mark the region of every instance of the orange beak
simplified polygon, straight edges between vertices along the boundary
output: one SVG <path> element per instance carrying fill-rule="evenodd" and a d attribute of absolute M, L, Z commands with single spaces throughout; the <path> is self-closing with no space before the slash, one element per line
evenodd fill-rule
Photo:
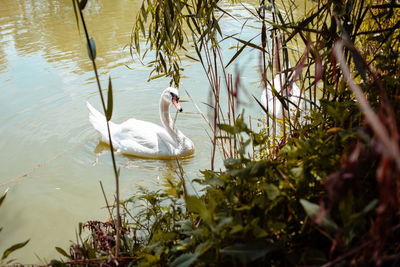
<path fill-rule="evenodd" d="M 178 111 L 181 112 L 184 110 L 182 108 L 177 97 L 175 96 L 173 96 L 172 101 L 172 102 L 175 106 Z"/>

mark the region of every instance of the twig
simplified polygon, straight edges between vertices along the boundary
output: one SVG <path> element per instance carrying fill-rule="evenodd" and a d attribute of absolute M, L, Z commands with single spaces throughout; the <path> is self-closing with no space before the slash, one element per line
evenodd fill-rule
<path fill-rule="evenodd" d="M 101 187 L 105 202 L 106 202 L 106 206 L 109 212 L 110 219 L 111 217 L 112 219 L 112 212 L 110 208 L 110 206 L 107 199 L 104 188 L 103 189 L 103 185 L 101 181 L 99 181 Z"/>

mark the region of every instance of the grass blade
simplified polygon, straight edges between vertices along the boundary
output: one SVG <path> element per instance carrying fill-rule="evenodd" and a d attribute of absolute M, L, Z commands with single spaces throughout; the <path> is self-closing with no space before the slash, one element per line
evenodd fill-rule
<path fill-rule="evenodd" d="M 25 246 L 30 240 L 30 239 L 27 240 L 23 242 L 19 243 L 18 243 L 12 246 L 5 250 L 3 254 L 1 259 L 3 260 L 7 258 L 10 254 L 16 250 L 17 250 Z"/>

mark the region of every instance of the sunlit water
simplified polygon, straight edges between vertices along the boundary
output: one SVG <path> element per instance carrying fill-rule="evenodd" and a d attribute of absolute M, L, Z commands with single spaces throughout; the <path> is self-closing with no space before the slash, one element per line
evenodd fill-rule
<path fill-rule="evenodd" d="M 53 247 L 67 248 L 71 240 L 75 240 L 75 233 L 78 223 L 90 220 L 107 220 L 108 215 L 99 182 L 103 183 L 108 199 L 112 200 L 115 188 L 110 153 L 98 146 L 99 142 L 98 135 L 88 121 L 87 100 L 99 109 L 100 103 L 91 64 L 87 56 L 86 45 L 78 31 L 71 1 L 2 0 L 0 7 L 0 83 L 1 87 L 0 106 L 0 194 L 9 189 L 7 198 L 0 210 L 0 227 L 4 227 L 1 233 L 0 253 L 10 246 L 29 238 L 31 242 L 23 249 L 11 255 L 22 263 L 41 263 L 60 256 Z M 120 122 L 132 117 L 153 122 L 159 124 L 158 104 L 161 91 L 170 84 L 167 79 L 159 79 L 147 82 L 150 70 L 132 61 L 126 46 L 130 40 L 130 34 L 139 5 L 140 0 L 101 1 L 90 1 L 85 11 L 89 33 L 94 37 L 97 47 L 97 62 L 103 86 L 106 87 L 109 74 L 112 78 L 114 91 L 114 106 L 113 121 Z M 136 193 L 139 187 L 150 189 L 162 189 L 167 178 L 176 178 L 177 163 L 173 160 L 156 160 L 136 158 L 117 154 L 117 165 L 121 168 L 120 186 L 122 200 Z M 184 110 L 177 118 L 177 127 L 194 142 L 196 149 L 194 156 L 181 160 L 188 183 L 201 175 L 199 170 L 210 168 L 211 146 L 207 133 L 208 127 L 183 90 L 180 90 Z M 200 102 L 207 102 L 210 87 L 199 63 L 184 61 L 185 68 L 183 83 L 203 112 L 207 114 L 207 108 Z M 262 90 L 256 82 L 258 75 L 257 65 L 248 63 L 258 61 L 258 52 L 252 51 L 240 57 L 238 68 L 242 69 L 241 76 L 251 94 L 259 95 Z M 252 96 L 243 94 L 244 106 L 253 117 L 260 117 L 261 111 L 250 101 Z M 234 33 L 240 25 L 231 18 L 222 22 L 225 31 Z M 224 49 L 226 63 L 233 56 L 235 50 Z M 249 39 L 256 34 L 250 31 L 241 33 L 241 38 Z M 221 157 L 217 157 L 217 166 L 222 166 Z M 236 44 L 226 42 L 225 48 Z M 238 12 L 238 18 L 245 13 Z M 187 186 L 193 192 L 195 187 Z"/>

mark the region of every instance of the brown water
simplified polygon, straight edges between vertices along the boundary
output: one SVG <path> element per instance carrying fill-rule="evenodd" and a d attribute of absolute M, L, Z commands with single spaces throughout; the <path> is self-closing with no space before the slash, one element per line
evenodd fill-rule
<path fill-rule="evenodd" d="M 30 243 L 23 249 L 11 255 L 22 263 L 43 263 L 59 255 L 53 247 L 67 248 L 70 240 L 74 240 L 78 223 L 90 220 L 107 220 L 107 213 L 99 182 L 102 181 L 108 198 L 112 199 L 115 188 L 110 153 L 98 146 L 99 141 L 96 133 L 89 123 L 86 107 L 86 100 L 100 108 L 100 104 L 91 64 L 88 58 L 83 35 L 78 33 L 71 1 L 3 0 L 0 6 L 0 84 L 1 88 L 0 103 L 0 194 L 9 188 L 8 195 L 0 211 L 0 227 L 4 227 L 1 233 L 0 253 L 13 244 L 30 238 Z M 93 0 L 88 3 L 85 12 L 88 28 L 97 43 L 97 62 L 103 86 L 105 88 L 110 74 L 113 80 L 114 96 L 113 122 L 121 122 L 131 117 L 159 123 L 158 104 L 160 93 L 170 82 L 164 78 L 147 82 L 150 69 L 132 61 L 126 48 L 130 40 L 130 33 L 141 0 L 100 1 Z M 117 163 L 121 170 L 121 199 L 129 197 L 141 187 L 152 189 L 163 188 L 166 178 L 176 177 L 176 161 L 140 159 L 117 154 Z M 206 132 L 207 126 L 190 101 L 183 103 L 184 112 L 178 116 L 177 126 L 183 133 L 194 141 L 196 152 L 192 157 L 182 160 L 188 181 L 200 176 L 199 170 L 209 168 L 210 162 L 211 146 Z M 207 108 L 199 103 L 207 101 L 209 86 L 200 64 L 184 62 L 186 67 L 184 85 L 206 114 Z M 258 59 L 258 54 L 254 51 L 246 56 L 241 56 L 242 79 L 255 88 L 251 93 L 258 95 L 263 90 L 250 80 L 257 80 L 257 68 L 247 62 Z M 231 18 L 223 22 L 227 33 L 236 31 L 238 24 Z M 261 114 L 258 108 L 247 104 L 246 108 L 256 116 Z M 244 31 L 240 38 L 249 39 L 255 35 L 253 31 Z M 226 49 L 224 53 L 227 62 L 235 51 Z M 189 100 L 182 89 L 181 99 Z M 237 44 L 230 42 L 225 47 Z M 248 96 L 243 102 L 250 102 Z M 135 70 L 129 69 L 124 65 L 128 65 Z"/>

